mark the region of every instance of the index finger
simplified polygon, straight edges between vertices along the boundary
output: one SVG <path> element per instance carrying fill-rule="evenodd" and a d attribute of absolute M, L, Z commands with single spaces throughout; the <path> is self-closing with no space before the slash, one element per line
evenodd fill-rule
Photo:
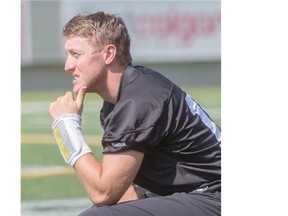
<path fill-rule="evenodd" d="M 84 100 L 87 87 L 85 86 L 83 86 L 79 91 L 76 98 L 76 103 L 79 109 L 80 108 L 83 106 L 83 102 Z"/>

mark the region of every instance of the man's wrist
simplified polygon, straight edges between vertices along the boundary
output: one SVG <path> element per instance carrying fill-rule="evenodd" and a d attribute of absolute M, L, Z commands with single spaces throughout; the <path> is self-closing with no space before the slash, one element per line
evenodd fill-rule
<path fill-rule="evenodd" d="M 86 143 L 82 134 L 81 127 L 81 123 L 82 119 L 80 115 L 74 114 L 67 114 L 55 119 L 52 125 L 53 134 L 56 140 L 61 153 L 66 163 L 71 166 L 74 166 L 76 162 L 79 158 L 85 154 L 90 153 L 92 152 L 88 145 Z"/>

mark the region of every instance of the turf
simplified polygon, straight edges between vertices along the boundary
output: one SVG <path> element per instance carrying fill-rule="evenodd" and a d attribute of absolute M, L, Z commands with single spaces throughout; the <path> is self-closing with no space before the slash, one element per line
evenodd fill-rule
<path fill-rule="evenodd" d="M 77 175 L 68 175 L 64 176 L 58 175 L 60 176 L 49 176 L 41 178 L 29 179 L 21 179 L 21 198 L 24 202 L 24 200 L 39 200 L 58 199 L 65 198 L 80 197 L 84 197 L 86 196 L 76 176 Z"/>
<path fill-rule="evenodd" d="M 49 166 L 53 166 L 57 165 L 66 166 L 66 163 L 64 162 L 60 152 L 57 145 L 57 144 L 52 143 L 54 144 L 22 144 L 21 147 L 21 164 L 24 166 L 34 165 Z M 102 159 L 102 148 L 99 144 L 99 146 L 91 146 L 91 148 L 93 152 L 98 159 Z"/>

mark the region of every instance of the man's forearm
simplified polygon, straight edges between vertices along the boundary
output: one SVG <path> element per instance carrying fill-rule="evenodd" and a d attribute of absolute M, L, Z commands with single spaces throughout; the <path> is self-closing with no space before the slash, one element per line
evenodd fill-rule
<path fill-rule="evenodd" d="M 132 184 L 120 199 L 117 203 L 125 202 L 129 201 L 142 199 L 145 198 L 133 185 L 134 184 Z"/>
<path fill-rule="evenodd" d="M 119 198 L 117 198 L 117 194 L 110 191 L 108 186 L 107 188 L 107 184 L 103 183 L 102 174 L 102 167 L 93 154 L 87 154 L 78 159 L 74 167 L 76 175 L 77 175 L 80 182 L 85 190 L 91 201 L 95 204 L 99 204 L 106 205 L 115 204 Z"/>

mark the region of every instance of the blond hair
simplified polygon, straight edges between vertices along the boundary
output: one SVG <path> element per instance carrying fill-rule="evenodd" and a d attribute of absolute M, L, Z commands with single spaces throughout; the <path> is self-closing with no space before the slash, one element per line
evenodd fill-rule
<path fill-rule="evenodd" d="M 114 14 L 109 14 L 101 11 L 96 13 L 88 15 L 82 14 L 78 14 L 71 19 L 63 28 L 63 36 L 67 38 L 77 36 L 85 38 L 96 38 L 96 44 L 98 49 L 103 49 L 105 45 L 114 44 L 117 50 L 116 57 L 120 65 L 125 66 L 133 61 L 130 52 L 130 37 L 128 31 L 122 18 L 118 17 Z"/>

